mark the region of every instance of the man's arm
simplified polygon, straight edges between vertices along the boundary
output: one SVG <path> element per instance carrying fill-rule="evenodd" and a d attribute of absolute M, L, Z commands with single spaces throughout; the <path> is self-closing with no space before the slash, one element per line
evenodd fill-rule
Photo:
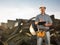
<path fill-rule="evenodd" d="M 35 25 L 37 25 L 39 21 L 39 16 L 36 16 L 35 23 Z"/>
<path fill-rule="evenodd" d="M 52 25 L 52 23 L 49 23 L 44 25 L 47 27 L 53 26 Z"/>
<path fill-rule="evenodd" d="M 48 18 L 48 23 L 47 23 L 44 25 L 48 27 L 52 26 L 52 22 L 53 23 L 51 18 L 50 17 L 49 15 Z"/>

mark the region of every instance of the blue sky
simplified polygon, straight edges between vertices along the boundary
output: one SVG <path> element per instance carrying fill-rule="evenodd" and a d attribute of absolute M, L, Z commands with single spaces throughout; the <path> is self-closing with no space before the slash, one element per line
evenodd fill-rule
<path fill-rule="evenodd" d="M 59 10 L 60 6 L 59 3 L 60 5 L 60 0 L 0 0 L 0 22 L 7 22 L 8 19 L 15 20 L 17 17 L 18 19 L 21 18 L 28 19 L 35 16 L 40 13 L 39 8 L 39 7 L 43 5 L 47 7 L 46 13 L 50 15 L 54 14 L 56 16 L 54 17 L 60 19 L 60 15 L 59 17 L 60 13 L 60 8 Z"/>

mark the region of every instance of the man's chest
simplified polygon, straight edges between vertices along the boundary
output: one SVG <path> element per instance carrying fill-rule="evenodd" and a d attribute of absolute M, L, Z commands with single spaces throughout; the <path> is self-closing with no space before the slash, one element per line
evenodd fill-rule
<path fill-rule="evenodd" d="M 46 16 L 39 16 L 39 22 L 40 20 L 44 21 L 48 21 L 48 17 Z"/>

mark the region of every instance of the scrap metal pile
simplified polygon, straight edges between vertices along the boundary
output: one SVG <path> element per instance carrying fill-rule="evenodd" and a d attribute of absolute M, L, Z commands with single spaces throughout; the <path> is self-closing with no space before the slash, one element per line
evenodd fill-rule
<path fill-rule="evenodd" d="M 0 26 L 0 45 L 36 45 L 36 36 L 33 36 L 30 32 L 29 28 L 32 22 L 33 24 L 35 20 L 34 21 L 35 17 L 32 18 L 28 20 L 26 19 L 17 19 L 15 22 L 17 23 L 9 24 L 11 25 L 15 24 L 14 25 L 13 27 L 10 26 L 9 28 L 8 25 L 6 29 L 4 26 Z M 51 33 L 51 37 L 50 35 L 51 39 L 51 44 L 54 45 L 60 45 L 60 20 L 59 19 L 55 19 L 53 14 L 52 16 L 49 17 L 51 17 L 53 21 L 53 26 L 52 24 L 51 29 L 54 30 L 49 33 Z"/>

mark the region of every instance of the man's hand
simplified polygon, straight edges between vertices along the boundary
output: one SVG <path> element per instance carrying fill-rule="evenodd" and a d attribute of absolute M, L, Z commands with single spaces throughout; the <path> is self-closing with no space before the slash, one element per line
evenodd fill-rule
<path fill-rule="evenodd" d="M 44 21 L 41 17 L 39 22 L 43 22 Z"/>
<path fill-rule="evenodd" d="M 46 24 L 48 23 L 44 24 L 44 26 L 49 27 L 53 24 L 51 23 Z"/>
<path fill-rule="evenodd" d="M 39 24 L 37 23 L 39 22 L 35 22 L 35 25 Z"/>
<path fill-rule="evenodd" d="M 48 24 L 44 24 L 44 26 L 48 27 Z"/>

